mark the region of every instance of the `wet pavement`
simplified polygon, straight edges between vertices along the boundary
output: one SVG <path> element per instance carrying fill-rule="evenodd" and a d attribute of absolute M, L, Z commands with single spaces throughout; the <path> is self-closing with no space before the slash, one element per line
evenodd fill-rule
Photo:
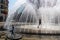
<path fill-rule="evenodd" d="M 46 35 L 48 36 L 41 35 L 43 36 L 37 35 L 26 35 L 22 37 L 23 38 L 19 40 L 60 40 L 60 36 L 50 36 Z M 0 40 L 5 40 L 4 36 L 3 38 L 0 38 Z"/>

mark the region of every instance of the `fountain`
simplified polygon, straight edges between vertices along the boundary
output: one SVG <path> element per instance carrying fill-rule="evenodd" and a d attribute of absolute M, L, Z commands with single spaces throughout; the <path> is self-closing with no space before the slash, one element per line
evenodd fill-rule
<path fill-rule="evenodd" d="M 59 30 L 60 29 L 60 27 L 59 27 L 60 23 L 59 23 L 60 21 L 59 20 L 60 20 L 59 16 L 60 16 L 60 12 L 59 12 L 60 8 L 59 8 L 60 3 L 59 3 L 60 2 L 59 0 L 42 0 L 40 1 L 41 3 L 40 4 L 42 4 L 42 5 L 40 5 L 41 7 L 39 8 L 39 13 L 41 13 L 41 20 L 42 20 L 42 28 L 49 29 L 49 30 Z M 59 1 L 59 2 L 58 2 Z M 59 3 L 59 4 L 58 4 Z"/>
<path fill-rule="evenodd" d="M 57 31 L 59 31 L 60 29 L 59 25 L 60 27 L 60 10 L 59 12 L 60 8 L 60 0 L 28 0 L 24 3 L 20 4 L 20 5 L 16 10 L 15 8 L 13 12 L 11 11 L 13 13 L 9 13 L 5 24 L 5 29 L 6 27 L 9 31 L 11 28 L 11 24 L 14 24 L 15 25 L 15 29 L 16 28 L 24 28 L 31 29 L 29 28 L 36 30 L 45 30 L 54 31 L 52 30 Z M 16 26 L 17 25 L 19 24 L 19 26 Z M 25 31 L 25 30 L 24 29 L 24 31 Z"/>

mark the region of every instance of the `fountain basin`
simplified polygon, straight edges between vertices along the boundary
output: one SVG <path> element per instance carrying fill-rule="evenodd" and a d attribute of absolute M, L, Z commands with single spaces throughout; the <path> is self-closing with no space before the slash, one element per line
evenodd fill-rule
<path fill-rule="evenodd" d="M 51 26 L 51 28 L 45 27 L 47 28 L 45 28 L 41 26 L 38 28 L 33 26 L 37 26 L 35 25 L 31 26 L 33 25 L 24 25 L 26 26 L 21 26 L 19 29 L 17 25 L 16 32 L 19 33 L 30 33 L 35 34 L 33 33 L 38 34 L 44 33 L 47 34 L 59 34 L 60 32 L 60 30 L 58 26 Z M 50 26 L 49 25 L 49 27 L 50 27 Z M 57 28 L 56 29 L 56 27 L 57 27 Z"/>

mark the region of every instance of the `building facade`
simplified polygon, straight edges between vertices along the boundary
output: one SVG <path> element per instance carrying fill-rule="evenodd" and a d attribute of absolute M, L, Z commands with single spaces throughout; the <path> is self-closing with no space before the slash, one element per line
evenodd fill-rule
<path fill-rule="evenodd" d="M 8 0 L 0 0 L 0 22 L 1 22 L 5 21 L 8 13 L 8 2 L 9 4 Z"/>

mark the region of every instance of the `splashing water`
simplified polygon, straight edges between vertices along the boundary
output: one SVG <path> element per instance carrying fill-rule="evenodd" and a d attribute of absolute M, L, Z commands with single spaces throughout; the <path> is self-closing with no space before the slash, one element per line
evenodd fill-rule
<path fill-rule="evenodd" d="M 9 26 L 10 25 L 11 20 L 13 20 L 15 22 L 25 23 L 25 26 L 26 24 L 30 24 L 31 25 L 31 23 L 34 24 L 32 25 L 33 28 L 33 25 L 34 25 L 34 27 L 37 27 L 39 25 L 39 19 L 41 19 L 41 25 L 42 25 L 42 28 L 48 28 L 48 29 L 51 29 L 51 28 L 54 29 L 54 28 L 57 28 L 58 31 L 59 27 L 55 27 L 54 25 L 60 25 L 60 11 L 59 10 L 60 10 L 60 0 L 27 0 L 25 3 L 22 3 L 22 5 L 20 4 L 19 7 L 17 9 L 14 9 L 15 11 L 13 11 L 13 12 L 11 11 L 12 13 L 11 13 L 11 16 L 10 13 L 9 14 L 6 22 L 6 25 L 8 25 Z M 9 24 L 9 25 L 8 25 Z M 36 25 L 36 26 L 35 26 Z M 9 27 L 8 28 L 9 28 Z"/>

